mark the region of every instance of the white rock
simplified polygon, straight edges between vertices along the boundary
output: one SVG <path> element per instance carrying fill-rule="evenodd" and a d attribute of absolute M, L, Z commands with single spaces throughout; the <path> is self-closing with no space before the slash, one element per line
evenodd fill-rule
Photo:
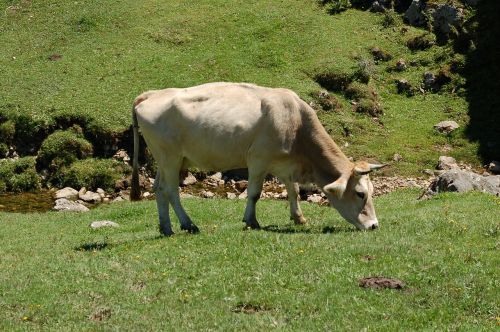
<path fill-rule="evenodd" d="M 195 184 L 197 181 L 197 180 L 192 173 L 188 172 L 186 177 L 183 179 L 182 184 L 185 186 L 187 186 Z"/>
<path fill-rule="evenodd" d="M 102 196 L 97 193 L 90 191 L 86 191 L 82 193 L 80 191 L 78 197 L 82 200 L 88 203 L 100 203 L 102 200 Z"/>
<path fill-rule="evenodd" d="M 151 193 L 146 191 L 146 192 L 143 193 L 143 197 L 146 198 L 152 195 L 151 194 Z"/>
<path fill-rule="evenodd" d="M 438 131 L 444 133 L 450 133 L 458 128 L 459 128 L 459 126 L 457 122 L 447 120 L 449 121 L 444 121 L 437 123 L 439 124 L 434 125 L 434 128 Z"/>
<path fill-rule="evenodd" d="M 227 193 L 226 194 L 228 199 L 236 199 L 237 197 L 237 195 L 235 193 L 229 192 Z"/>
<path fill-rule="evenodd" d="M 66 187 L 57 191 L 56 192 L 56 199 L 65 198 L 71 200 L 73 200 L 77 198 L 78 196 L 78 191 L 70 187 Z"/>
<path fill-rule="evenodd" d="M 447 170 L 454 169 L 458 169 L 459 167 L 456 162 L 456 161 L 453 157 L 445 156 L 440 156 L 438 162 L 436 169 L 441 170 Z"/>
<path fill-rule="evenodd" d="M 248 195 L 247 194 L 247 190 L 245 189 L 240 195 L 239 193 L 238 199 L 246 199 Z"/>
<path fill-rule="evenodd" d="M 106 196 L 105 191 L 101 188 L 99 188 L 95 191 L 102 197 L 100 198 L 104 198 Z"/>
<path fill-rule="evenodd" d="M 119 224 L 116 223 L 112 221 L 107 220 L 104 220 L 100 221 L 95 221 L 90 224 L 90 226 L 92 229 L 96 229 L 104 227 L 119 227 Z"/>
<path fill-rule="evenodd" d="M 202 193 L 200 193 L 202 197 L 207 198 L 212 198 L 216 195 L 213 192 L 204 190 L 202 191 L 200 192 Z"/>
<path fill-rule="evenodd" d="M 55 201 L 55 205 L 53 209 L 58 211 L 75 212 L 85 212 L 90 210 L 85 206 L 77 202 L 69 201 L 68 199 L 64 198 L 60 198 Z"/>
<path fill-rule="evenodd" d="M 307 201 L 313 203 L 321 203 L 323 199 L 320 195 L 316 194 L 315 194 L 308 196 Z"/>

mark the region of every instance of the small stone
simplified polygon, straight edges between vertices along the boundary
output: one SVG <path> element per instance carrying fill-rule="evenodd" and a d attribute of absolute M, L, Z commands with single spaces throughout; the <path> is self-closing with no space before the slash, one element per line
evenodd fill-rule
<path fill-rule="evenodd" d="M 396 153 L 393 156 L 393 161 L 398 162 L 402 161 L 403 159 L 403 158 L 400 154 Z"/>
<path fill-rule="evenodd" d="M 69 201 L 68 199 L 64 198 L 60 198 L 55 201 L 55 205 L 53 209 L 58 211 L 73 212 L 85 212 L 90 210 L 85 206 L 84 205 L 77 202 Z"/>
<path fill-rule="evenodd" d="M 146 198 L 151 196 L 151 193 L 146 191 L 146 192 L 143 193 L 143 197 Z"/>
<path fill-rule="evenodd" d="M 402 71 L 406 70 L 407 68 L 407 67 L 406 63 L 404 59 L 400 58 L 396 63 L 395 68 L 396 70 L 401 72 Z"/>
<path fill-rule="evenodd" d="M 130 160 L 130 158 L 127 153 L 124 149 L 121 149 L 117 151 L 113 157 L 113 159 L 122 161 L 128 163 Z"/>
<path fill-rule="evenodd" d="M 125 200 L 120 196 L 119 196 L 115 198 L 114 197 L 113 202 L 120 202 Z"/>
<path fill-rule="evenodd" d="M 103 198 L 104 198 L 106 194 L 105 195 L 105 191 L 101 188 L 98 188 L 96 191 L 96 193 L 100 195 L 102 199 Z"/>
<path fill-rule="evenodd" d="M 190 172 L 188 172 L 186 177 L 183 179 L 182 184 L 183 186 L 187 186 L 192 185 L 198 182 L 195 176 Z"/>
<path fill-rule="evenodd" d="M 321 203 L 323 199 L 320 195 L 316 194 L 314 194 L 307 197 L 307 202 L 316 203 Z"/>
<path fill-rule="evenodd" d="M 193 198 L 196 197 L 191 194 L 182 192 L 180 194 L 180 198 Z"/>
<path fill-rule="evenodd" d="M 245 191 L 248 185 L 248 181 L 244 180 L 240 180 L 240 181 L 235 182 L 234 186 L 236 187 L 234 188 L 241 192 Z"/>
<path fill-rule="evenodd" d="M 230 199 L 236 199 L 237 197 L 237 195 L 235 193 L 229 192 L 227 193 L 226 194 L 227 198 Z"/>
<path fill-rule="evenodd" d="M 436 77 L 434 73 L 430 72 L 425 72 L 424 74 L 424 78 L 423 83 L 426 90 L 432 89 L 434 86 L 436 79 Z"/>
<path fill-rule="evenodd" d="M 107 220 L 104 220 L 100 221 L 95 221 L 90 224 L 90 226 L 92 229 L 96 229 L 106 227 L 119 227 L 119 224 L 116 223 L 112 221 Z"/>
<path fill-rule="evenodd" d="M 202 190 L 200 194 L 202 197 L 207 198 L 212 198 L 216 195 L 214 193 L 210 191 Z"/>
<path fill-rule="evenodd" d="M 240 195 L 239 193 L 238 199 L 246 199 L 247 197 L 247 190 L 245 189 Z"/>
<path fill-rule="evenodd" d="M 103 200 L 104 203 L 109 203 L 110 202 L 110 198 L 108 197 L 104 197 Z"/>
<path fill-rule="evenodd" d="M 78 196 L 78 191 L 70 187 L 66 187 L 57 191 L 56 192 L 56 199 L 65 198 L 71 200 L 73 200 L 77 198 Z"/>
<path fill-rule="evenodd" d="M 459 125 L 454 121 L 447 120 L 449 121 L 444 121 L 437 123 L 439 124 L 434 125 L 434 129 L 435 129 L 439 132 L 448 134 L 459 128 Z"/>
<path fill-rule="evenodd" d="M 412 87 L 408 80 L 404 79 L 403 79 L 396 80 L 397 93 L 402 94 L 404 93 L 407 94 L 411 94 L 412 92 Z"/>

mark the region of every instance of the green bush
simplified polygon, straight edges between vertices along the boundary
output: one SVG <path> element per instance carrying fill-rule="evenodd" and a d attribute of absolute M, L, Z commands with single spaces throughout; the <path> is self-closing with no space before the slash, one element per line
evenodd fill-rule
<path fill-rule="evenodd" d="M 0 160 L 0 192 L 12 191 L 13 192 L 19 192 L 32 191 L 40 189 L 40 184 L 41 178 L 37 173 L 35 167 L 35 157 L 25 157 L 14 160 Z"/>
<path fill-rule="evenodd" d="M 365 58 L 360 58 L 358 61 L 357 65 L 357 69 L 353 75 L 353 77 L 363 83 L 367 83 L 370 81 L 371 77 L 373 77 L 376 72 L 376 68 L 374 63 L 373 60 Z"/>
<path fill-rule="evenodd" d="M 92 190 L 99 188 L 109 191 L 114 190 L 115 182 L 123 176 L 131 173 L 130 166 L 122 162 L 119 162 L 115 160 L 90 158 L 83 160 L 78 160 L 68 166 L 62 167 L 51 180 L 52 184 L 59 186 L 68 186 L 78 189 L 82 187 Z"/>
<path fill-rule="evenodd" d="M 93 151 L 93 147 L 83 136 L 78 128 L 76 129 L 61 131 L 57 131 L 48 136 L 44 141 L 38 152 L 37 161 L 37 168 L 40 169 L 50 167 L 55 169 L 65 165 L 68 165 L 77 160 L 86 158 L 92 155 Z"/>
<path fill-rule="evenodd" d="M 355 111 L 359 113 L 363 113 L 368 114 L 374 117 L 377 117 L 383 114 L 383 110 L 380 104 L 376 101 L 372 99 L 362 99 L 356 104 L 355 109 Z"/>
<path fill-rule="evenodd" d="M 316 74 L 315 73 L 314 79 L 319 85 L 326 89 L 330 91 L 338 91 L 336 92 L 342 91 L 351 83 L 352 79 L 352 75 L 341 71 L 335 70 L 330 70 Z"/>
<path fill-rule="evenodd" d="M 15 134 L 15 123 L 11 120 L 7 120 L 7 121 L 0 124 L 0 142 L 9 144 L 10 143 L 11 143 L 14 138 Z"/>
<path fill-rule="evenodd" d="M 344 11 L 350 8 L 351 4 L 350 0 L 321 0 L 322 3 L 325 7 L 328 13 L 332 14 L 336 14 Z"/>
<path fill-rule="evenodd" d="M 0 158 L 2 158 L 6 157 L 9 151 L 9 149 L 8 145 L 2 142 L 1 144 L 0 142 Z"/>

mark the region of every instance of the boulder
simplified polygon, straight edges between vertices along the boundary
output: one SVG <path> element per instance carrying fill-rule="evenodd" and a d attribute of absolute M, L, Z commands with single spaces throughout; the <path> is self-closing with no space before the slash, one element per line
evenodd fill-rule
<path fill-rule="evenodd" d="M 212 198 L 216 195 L 213 192 L 205 190 L 202 190 L 200 193 L 200 195 L 204 198 Z"/>
<path fill-rule="evenodd" d="M 90 226 L 92 229 L 96 229 L 106 227 L 119 227 L 119 224 L 116 223 L 112 221 L 107 220 L 104 220 L 100 221 L 95 221 L 90 224 Z"/>
<path fill-rule="evenodd" d="M 426 10 L 432 18 L 432 23 L 433 31 L 437 34 L 444 36 L 448 36 L 452 30 L 452 27 L 459 28 L 462 24 L 464 16 L 463 9 L 452 4 L 440 4 L 433 8 L 431 7 Z"/>
<path fill-rule="evenodd" d="M 182 184 L 183 186 L 187 186 L 192 185 L 198 182 L 195 176 L 190 172 L 188 172 L 186 177 L 183 179 Z"/>
<path fill-rule="evenodd" d="M 448 121 L 444 121 L 437 123 L 439 124 L 434 125 L 434 129 L 442 133 L 444 133 L 448 134 L 459 128 L 459 125 L 454 121 L 446 120 Z"/>
<path fill-rule="evenodd" d="M 437 164 L 436 169 L 440 170 L 444 170 L 459 169 L 459 167 L 456 161 L 453 157 L 445 156 L 440 156 Z"/>
<path fill-rule="evenodd" d="M 229 192 L 227 193 L 226 194 L 227 198 L 230 199 L 236 199 L 237 197 L 237 195 L 235 193 Z"/>
<path fill-rule="evenodd" d="M 65 187 L 65 188 L 58 190 L 55 195 L 56 197 L 56 199 L 65 198 L 69 200 L 74 200 L 78 198 L 78 191 L 70 187 Z"/>
<path fill-rule="evenodd" d="M 55 201 L 55 206 L 52 208 L 57 211 L 74 212 L 85 212 L 90 210 L 85 206 L 84 205 L 77 202 L 71 201 L 65 198 L 60 198 Z"/>
<path fill-rule="evenodd" d="M 85 187 L 82 187 L 78 193 L 78 198 L 85 202 L 90 203 L 99 203 L 102 201 L 102 197 L 98 193 L 90 191 L 87 191 Z"/>
<path fill-rule="evenodd" d="M 429 190 L 431 194 L 442 192 L 465 192 L 473 190 L 489 193 L 500 197 L 500 176 L 483 176 L 469 171 L 459 170 L 449 170 L 438 176 L 438 177 L 435 181 L 431 183 Z"/>
<path fill-rule="evenodd" d="M 413 26 L 423 26 L 427 23 L 427 18 L 424 12 L 425 6 L 425 2 L 422 0 L 413 0 L 409 7 L 406 11 L 404 15 L 404 18 L 408 23 L 409 24 Z"/>
<path fill-rule="evenodd" d="M 496 161 L 492 161 L 487 167 L 487 170 L 492 173 L 495 174 L 500 174 L 500 162 Z"/>
<path fill-rule="evenodd" d="M 126 163 L 128 163 L 130 160 L 130 158 L 126 151 L 123 149 L 119 149 L 112 158 L 116 160 L 122 161 Z"/>

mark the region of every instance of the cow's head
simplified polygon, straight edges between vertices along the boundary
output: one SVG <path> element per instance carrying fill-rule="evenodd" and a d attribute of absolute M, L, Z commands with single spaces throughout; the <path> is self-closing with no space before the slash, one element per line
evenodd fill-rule
<path fill-rule="evenodd" d="M 363 230 L 368 229 L 374 229 L 378 227 L 378 221 L 376 215 L 372 198 L 373 187 L 368 174 L 372 171 L 386 165 L 376 165 L 365 162 L 356 162 L 350 172 L 344 174 L 334 182 L 324 186 L 323 190 L 327 196 L 331 205 L 338 210 L 341 215 L 349 222 L 358 228 Z"/>

